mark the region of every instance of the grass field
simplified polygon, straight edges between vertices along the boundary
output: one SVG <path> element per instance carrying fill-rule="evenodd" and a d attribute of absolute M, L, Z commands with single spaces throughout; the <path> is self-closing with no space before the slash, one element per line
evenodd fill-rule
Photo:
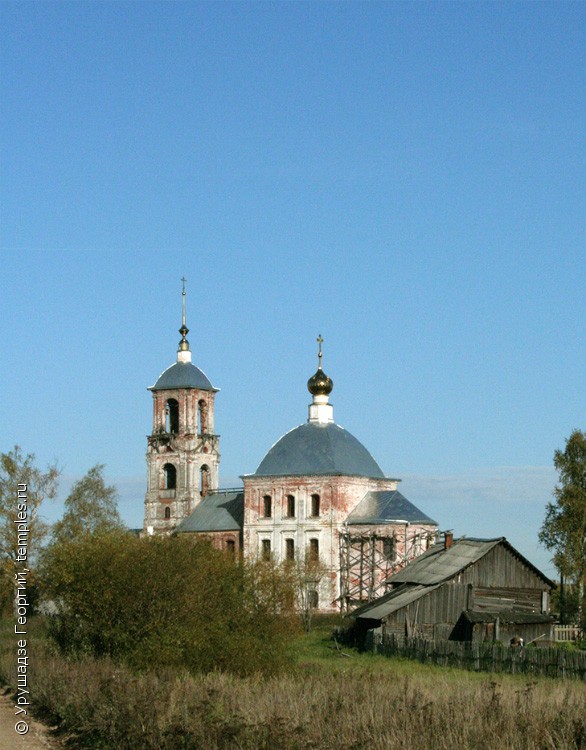
<path fill-rule="evenodd" d="M 90 747 L 117 750 L 217 749 L 262 750 L 386 750 L 396 748 L 403 750 L 586 750 L 586 684 L 576 682 L 489 675 L 429 666 L 410 661 L 363 654 L 344 648 L 338 650 L 330 637 L 335 620 L 316 620 L 313 631 L 296 639 L 289 669 L 280 676 L 240 678 L 225 674 L 191 675 L 167 671 L 137 673 L 107 660 L 71 660 L 51 653 L 40 628 L 34 638 L 36 644 L 31 654 L 30 677 L 32 703 L 37 713 L 57 726 L 76 748 Z M 4 682 L 13 681 L 13 659 L 8 638 L 4 638 L 0 677 Z"/>

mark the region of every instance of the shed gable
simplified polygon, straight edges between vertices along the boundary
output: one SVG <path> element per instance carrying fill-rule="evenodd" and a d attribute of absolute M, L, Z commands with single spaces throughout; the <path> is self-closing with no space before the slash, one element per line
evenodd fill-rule
<path fill-rule="evenodd" d="M 462 571 L 457 578 L 459 582 L 481 587 L 493 588 L 497 587 L 548 590 L 552 587 L 550 582 L 535 568 L 510 546 L 506 540 L 502 540 L 479 559 Z"/>

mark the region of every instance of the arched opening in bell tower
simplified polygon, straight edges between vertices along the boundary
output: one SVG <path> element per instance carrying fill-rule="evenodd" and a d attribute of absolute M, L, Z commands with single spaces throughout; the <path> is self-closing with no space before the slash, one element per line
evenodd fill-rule
<path fill-rule="evenodd" d="M 200 473 L 200 493 L 202 497 L 208 494 L 209 490 L 209 467 L 205 464 L 201 466 Z"/>
<path fill-rule="evenodd" d="M 179 433 L 179 405 L 176 399 L 167 399 L 165 407 L 165 431 L 168 433 Z"/>
<path fill-rule="evenodd" d="M 177 480 L 177 476 L 176 467 L 172 464 L 164 464 L 163 470 L 164 480 L 164 488 L 169 490 L 176 489 Z"/>
<path fill-rule="evenodd" d="M 201 435 L 207 433 L 207 404 L 204 399 L 200 399 L 198 403 L 197 415 L 198 425 L 198 434 Z"/>

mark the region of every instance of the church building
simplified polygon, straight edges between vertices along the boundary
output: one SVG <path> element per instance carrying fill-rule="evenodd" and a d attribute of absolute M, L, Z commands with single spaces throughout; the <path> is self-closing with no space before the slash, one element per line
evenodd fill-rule
<path fill-rule="evenodd" d="M 438 524 L 409 502 L 398 490 L 399 479 L 387 477 L 367 449 L 351 434 L 335 422 L 330 396 L 334 381 L 322 370 L 322 337 L 318 338 L 318 367 L 306 384 L 311 397 L 307 421 L 285 433 L 269 450 L 253 473 L 242 475 L 243 488 L 224 490 L 219 487 L 219 437 L 214 431 L 215 388 L 204 373 L 193 364 L 187 336 L 184 287 L 182 295 L 182 324 L 176 362 L 166 369 L 150 389 L 153 395 L 153 430 L 148 439 L 144 532 L 149 533 L 203 534 L 228 553 L 295 564 L 307 581 L 310 605 L 323 610 L 346 609 L 386 594 L 388 578 L 435 543 L 438 537 Z"/>

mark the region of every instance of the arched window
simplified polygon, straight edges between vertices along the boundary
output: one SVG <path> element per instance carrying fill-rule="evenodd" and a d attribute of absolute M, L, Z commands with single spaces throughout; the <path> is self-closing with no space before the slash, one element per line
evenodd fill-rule
<path fill-rule="evenodd" d="M 229 555 L 234 556 L 235 554 L 235 541 L 231 539 L 227 539 L 229 540 L 226 540 L 226 549 L 229 554 Z"/>
<path fill-rule="evenodd" d="M 168 433 L 179 433 L 179 405 L 176 399 L 168 399 L 165 406 L 165 431 Z"/>
<path fill-rule="evenodd" d="M 265 495 L 263 498 L 263 507 L 262 505 L 263 513 L 264 518 L 272 518 L 272 499 L 270 495 Z"/>
<path fill-rule="evenodd" d="M 295 497 L 292 495 L 287 495 L 286 500 L 287 505 L 286 509 L 286 513 L 287 517 L 291 518 L 295 517 Z"/>
<path fill-rule="evenodd" d="M 176 489 L 177 481 L 177 476 L 176 467 L 172 464 L 169 463 L 164 465 L 163 469 L 164 477 L 164 489 Z"/>
<path fill-rule="evenodd" d="M 311 494 L 311 517 L 320 517 L 320 498 L 319 494 Z"/>
<path fill-rule="evenodd" d="M 197 418 L 198 416 L 198 434 L 201 435 L 207 433 L 207 404 L 205 400 L 201 399 L 198 403 Z"/>
<path fill-rule="evenodd" d="M 209 467 L 205 464 L 201 466 L 200 473 L 200 493 L 202 497 L 208 494 L 209 490 Z"/>
<path fill-rule="evenodd" d="M 316 537 L 309 540 L 309 562 L 317 562 L 319 559 L 319 541 Z"/>
<path fill-rule="evenodd" d="M 164 515 L 165 519 L 170 519 L 171 517 L 171 510 L 169 506 L 165 507 Z"/>

